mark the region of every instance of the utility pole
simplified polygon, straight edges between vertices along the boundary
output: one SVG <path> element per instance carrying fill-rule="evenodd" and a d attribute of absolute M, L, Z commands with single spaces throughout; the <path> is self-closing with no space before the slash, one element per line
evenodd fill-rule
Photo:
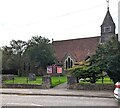
<path fill-rule="evenodd" d="M 118 40 L 120 43 L 120 0 L 118 3 Z"/>
<path fill-rule="evenodd" d="M 2 50 L 0 48 L 0 84 L 1 84 L 2 80 Z M 1 85 L 0 85 L 0 86 L 1 86 Z"/>

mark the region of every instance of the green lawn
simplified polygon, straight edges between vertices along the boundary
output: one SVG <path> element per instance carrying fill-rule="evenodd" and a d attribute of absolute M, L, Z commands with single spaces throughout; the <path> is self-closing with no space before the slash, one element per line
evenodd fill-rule
<path fill-rule="evenodd" d="M 28 81 L 27 83 L 27 77 L 15 77 L 14 84 L 37 84 L 38 85 L 42 83 L 42 77 L 38 76 L 36 77 L 36 81 Z M 57 76 L 53 76 L 55 77 L 51 77 L 52 81 L 52 87 L 54 87 L 58 85 L 67 81 L 67 80 L 66 76 L 59 76 L 61 77 Z M 110 79 L 109 77 L 105 77 L 103 81 L 103 84 L 114 84 Z M 13 84 L 13 80 L 8 80 L 4 81 L 4 83 L 9 84 Z M 90 82 L 82 81 L 81 80 L 80 84 L 90 84 Z M 95 83 L 98 84 L 102 84 L 102 79 L 100 79 Z"/>
<path fill-rule="evenodd" d="M 56 87 L 55 86 L 65 82 L 67 82 L 67 77 L 65 76 L 59 76 L 61 77 L 58 76 L 56 77 L 52 77 L 52 87 Z"/>
<path fill-rule="evenodd" d="M 14 77 L 14 84 L 37 84 L 38 85 L 42 83 L 42 77 L 38 76 L 37 76 L 35 81 L 27 81 L 27 77 Z M 52 87 L 53 87 L 62 83 L 66 82 L 67 80 L 66 76 L 62 76 L 58 77 L 60 76 L 54 76 L 56 77 L 51 77 L 52 81 Z M 4 83 L 9 84 L 13 84 L 13 80 L 8 80 L 4 81 Z"/>
<path fill-rule="evenodd" d="M 28 81 L 27 83 L 27 77 L 14 77 L 14 84 L 28 84 L 26 83 L 31 84 L 41 84 L 42 82 L 42 78 L 41 77 L 37 77 L 36 80 L 37 81 Z M 4 83 L 11 84 L 13 84 L 13 80 L 8 80 L 4 81 Z"/>
<path fill-rule="evenodd" d="M 103 84 L 114 84 L 112 80 L 108 77 L 105 77 L 103 80 Z M 100 79 L 95 83 L 102 84 L 102 79 Z"/>
<path fill-rule="evenodd" d="M 109 77 L 104 77 L 103 82 L 103 84 L 114 84 L 112 80 L 111 81 Z M 96 82 L 96 84 L 102 84 L 102 77 L 100 80 L 99 78 Z M 79 82 L 82 84 L 90 84 L 90 82 L 84 81 Z"/>

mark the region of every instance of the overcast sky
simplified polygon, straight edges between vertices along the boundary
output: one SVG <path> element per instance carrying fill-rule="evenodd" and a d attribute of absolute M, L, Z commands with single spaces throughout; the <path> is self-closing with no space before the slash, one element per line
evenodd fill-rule
<path fill-rule="evenodd" d="M 102 23 L 107 11 L 107 5 L 106 0 L 0 0 L 0 46 L 10 45 L 9 44 L 12 39 L 18 40 L 18 39 L 26 41 L 32 37 L 37 35 L 48 38 L 52 41 L 52 37 L 54 40 L 62 40 L 78 38 L 89 37 L 100 36 L 100 26 Z M 118 1 L 120 0 L 110 0 L 109 7 L 110 5 L 110 12 L 116 25 L 116 33 L 118 33 Z"/>

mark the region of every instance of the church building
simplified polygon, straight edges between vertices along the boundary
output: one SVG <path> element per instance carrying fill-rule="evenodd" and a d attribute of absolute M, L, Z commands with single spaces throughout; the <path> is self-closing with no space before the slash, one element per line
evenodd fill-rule
<path fill-rule="evenodd" d="M 113 36 L 115 36 L 115 24 L 113 20 L 109 10 L 109 5 L 107 8 L 107 12 L 103 21 L 102 25 L 100 26 L 101 28 L 101 36 L 92 37 L 86 38 L 81 38 L 65 40 L 55 41 L 52 42 L 53 47 L 55 52 L 55 57 L 56 55 L 57 63 L 55 64 L 62 64 L 64 68 L 65 69 L 70 68 L 76 63 L 74 62 L 79 62 L 84 60 L 88 57 L 89 57 L 94 54 L 96 50 L 98 45 L 101 44 L 105 43 L 107 41 Z"/>

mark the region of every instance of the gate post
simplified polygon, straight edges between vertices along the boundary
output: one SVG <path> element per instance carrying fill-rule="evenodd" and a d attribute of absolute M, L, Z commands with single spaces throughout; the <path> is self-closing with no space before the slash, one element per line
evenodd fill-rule
<path fill-rule="evenodd" d="M 73 87 L 74 84 L 77 84 L 77 78 L 76 77 L 72 75 L 68 75 L 67 78 L 67 87 L 69 90 L 72 86 Z"/>
<path fill-rule="evenodd" d="M 44 75 L 42 78 L 42 87 L 43 89 L 47 89 L 51 88 L 52 84 L 51 80 L 51 76 L 49 75 Z"/>

